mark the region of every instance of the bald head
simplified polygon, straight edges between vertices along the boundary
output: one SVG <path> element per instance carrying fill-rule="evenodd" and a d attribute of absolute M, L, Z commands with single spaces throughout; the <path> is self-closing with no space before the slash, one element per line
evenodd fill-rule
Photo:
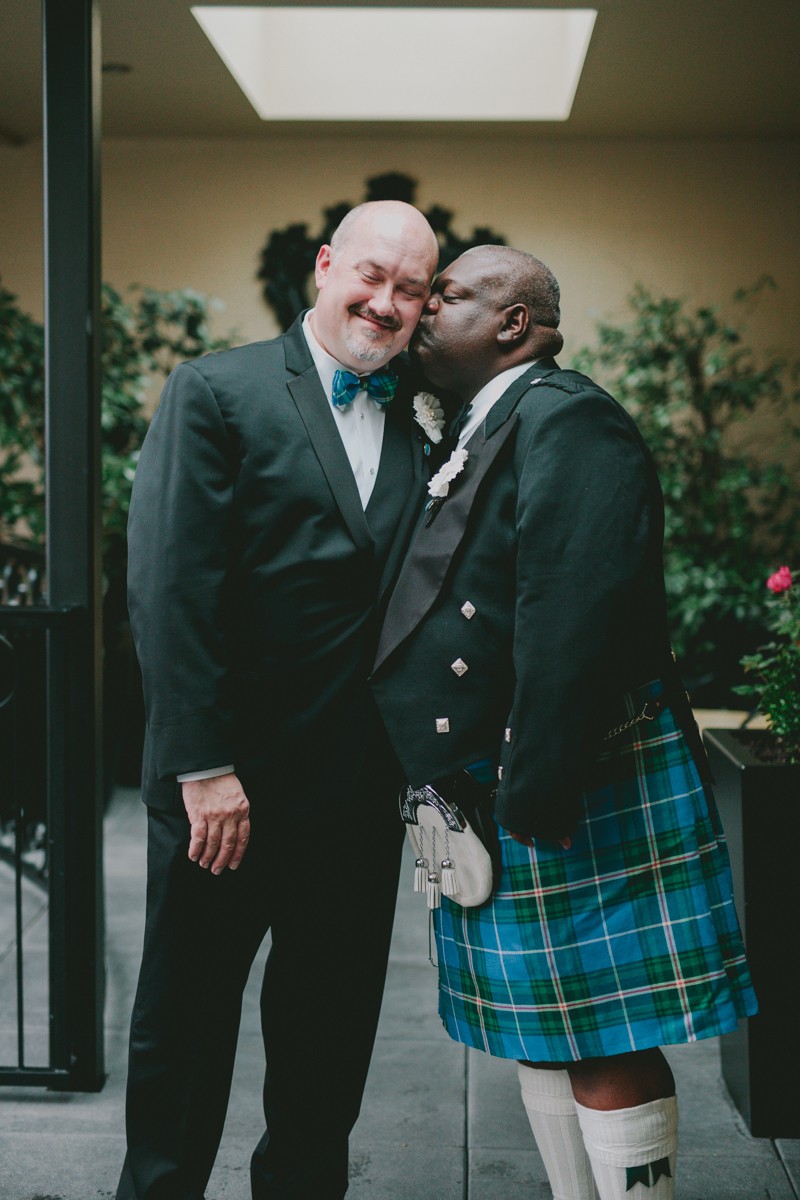
<path fill-rule="evenodd" d="M 438 242 L 432 228 L 422 213 L 411 205 L 401 201 L 382 200 L 365 202 L 348 211 L 332 235 L 330 244 L 334 260 L 354 237 L 377 231 L 387 236 L 400 239 L 407 237 L 420 242 L 420 249 L 427 257 L 431 278 L 438 262 L 439 250 Z"/>
<path fill-rule="evenodd" d="M 527 308 L 531 325 L 556 330 L 560 322 L 560 288 L 552 271 L 542 262 L 531 254 L 506 246 L 485 245 L 473 248 L 465 252 L 460 261 L 470 259 L 480 264 L 484 274 L 482 289 L 485 295 L 492 292 L 496 300 L 504 306 L 523 304 Z"/>

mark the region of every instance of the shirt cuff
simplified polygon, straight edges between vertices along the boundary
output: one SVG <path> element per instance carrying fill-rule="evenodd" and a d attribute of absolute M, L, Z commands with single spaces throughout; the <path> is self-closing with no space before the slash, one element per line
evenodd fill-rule
<path fill-rule="evenodd" d="M 178 782 L 185 782 L 194 781 L 211 778 L 234 772 L 234 764 L 229 764 L 224 766 L 206 769 L 204 770 L 180 774 L 176 776 Z"/>

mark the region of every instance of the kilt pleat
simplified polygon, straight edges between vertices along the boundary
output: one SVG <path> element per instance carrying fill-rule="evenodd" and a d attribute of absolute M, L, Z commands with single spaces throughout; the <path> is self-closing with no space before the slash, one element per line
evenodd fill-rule
<path fill-rule="evenodd" d="M 715 803 L 702 784 L 683 735 L 667 708 L 654 721 L 642 722 L 609 742 L 583 800 L 584 812 L 570 850 L 539 840 L 533 849 L 518 844 L 500 828 L 503 867 L 492 901 L 480 908 L 465 909 L 445 898 L 434 916 L 439 968 L 439 1012 L 450 1036 L 499 1057 L 560 1062 L 686 1042 L 727 1032 L 757 1008 L 734 906 L 728 854 Z M 647 697 L 661 694 L 657 681 L 625 697 L 625 712 L 633 717 Z"/>

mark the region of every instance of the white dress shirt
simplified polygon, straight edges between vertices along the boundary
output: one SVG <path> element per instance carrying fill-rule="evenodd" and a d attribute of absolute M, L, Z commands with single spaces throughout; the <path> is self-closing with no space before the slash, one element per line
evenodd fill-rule
<path fill-rule="evenodd" d="M 352 403 L 344 407 L 332 407 L 333 414 L 356 481 L 362 505 L 365 510 L 372 493 L 379 465 L 384 430 L 385 412 L 362 388 L 355 397 Z M 330 404 L 335 370 L 350 370 L 330 355 L 317 341 L 310 322 L 312 310 L 304 318 L 303 329 L 314 363 L 327 398 Z"/>
<path fill-rule="evenodd" d="M 331 356 L 317 341 L 310 324 L 311 309 L 304 318 L 302 329 L 333 415 L 353 472 L 363 508 L 367 505 L 373 490 L 379 465 L 384 429 L 385 411 L 363 390 L 359 391 L 351 404 L 343 408 L 333 406 L 331 400 L 335 370 L 350 370 Z M 178 782 L 192 781 L 219 776 L 234 771 L 234 764 L 177 775 Z"/>

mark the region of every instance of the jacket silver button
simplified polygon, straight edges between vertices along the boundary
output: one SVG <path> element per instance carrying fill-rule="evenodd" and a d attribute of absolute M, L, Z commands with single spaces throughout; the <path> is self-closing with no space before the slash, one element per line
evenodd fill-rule
<path fill-rule="evenodd" d="M 457 658 L 451 665 L 451 668 L 458 677 L 462 676 L 469 670 L 468 666 L 461 658 Z"/>
<path fill-rule="evenodd" d="M 450 732 L 450 727 L 449 718 L 445 717 L 436 719 L 436 730 L 437 734 L 444 734 Z"/>
<path fill-rule="evenodd" d="M 477 610 L 471 602 L 467 601 L 461 606 L 460 610 L 466 619 L 471 619 L 475 614 Z"/>
<path fill-rule="evenodd" d="M 506 727 L 504 734 L 504 739 L 506 743 L 511 743 L 511 727 Z"/>

